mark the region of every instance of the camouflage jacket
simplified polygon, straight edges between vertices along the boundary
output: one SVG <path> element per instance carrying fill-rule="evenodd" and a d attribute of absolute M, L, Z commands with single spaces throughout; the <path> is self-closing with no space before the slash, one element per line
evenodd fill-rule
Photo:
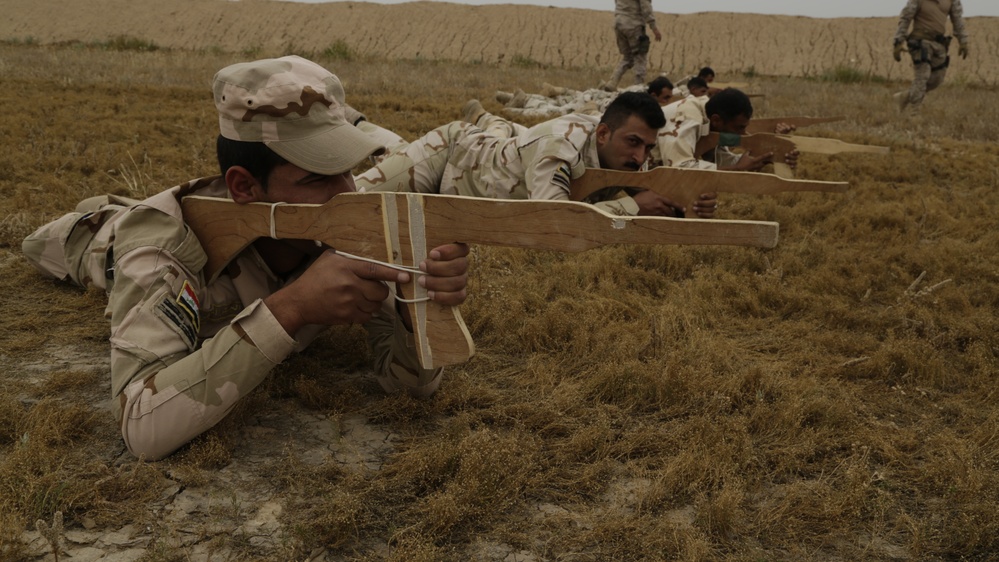
<path fill-rule="evenodd" d="M 648 25 L 650 29 L 657 30 L 655 18 L 652 7 L 651 0 L 615 0 L 615 27 L 624 29 L 637 27 Z"/>
<path fill-rule="evenodd" d="M 909 0 L 900 15 L 899 24 L 894 39 L 895 44 L 908 38 L 918 40 L 936 40 L 938 36 L 943 36 L 947 33 L 946 25 L 948 16 L 951 20 L 954 35 L 963 46 L 968 43 L 968 37 L 963 16 L 963 8 L 960 0 Z M 908 32 L 911 23 L 913 32 Z"/>
<path fill-rule="evenodd" d="M 709 98 L 702 96 L 700 97 L 690 97 L 668 104 L 662 108 L 667 121 L 666 125 L 658 131 L 656 147 L 652 150 L 651 165 L 683 168 L 712 169 L 733 164 L 740 158 L 726 149 L 715 150 L 715 162 L 695 158 L 695 151 L 698 140 L 710 132 L 710 122 L 706 113 L 705 106 Z"/>
<path fill-rule="evenodd" d="M 514 137 L 497 136 L 468 123 L 454 122 L 434 130 L 354 179 L 359 191 L 410 191 L 474 197 L 506 199 L 568 200 L 570 181 L 582 175 L 588 167 L 601 167 L 593 134 L 599 122 L 598 115 L 570 114 L 536 125 Z M 598 208 L 615 215 L 636 215 L 639 211 L 637 203 L 629 196 L 597 203 Z"/>
<path fill-rule="evenodd" d="M 40 228 L 23 242 L 24 256 L 46 274 L 107 290 L 108 302 L 105 314 L 110 320 L 112 408 L 130 452 L 151 460 L 165 456 L 218 422 L 278 364 L 291 354 L 309 344 L 322 328 L 313 325 L 297 333 L 297 340 L 288 335 L 261 300 L 293 280 L 275 276 L 251 245 L 211 279 L 205 277 L 206 254 L 193 232 L 184 224 L 179 203 L 181 197 L 192 194 L 226 197 L 225 183 L 218 177 L 191 181 L 130 205 L 96 205 L 90 209 L 82 208 Z M 411 336 L 400 320 L 390 297 L 383 306 L 382 312 L 366 325 L 375 358 L 378 380 L 388 390 L 406 389 L 415 394 L 432 392 L 439 382 L 439 371 L 420 370 Z"/>

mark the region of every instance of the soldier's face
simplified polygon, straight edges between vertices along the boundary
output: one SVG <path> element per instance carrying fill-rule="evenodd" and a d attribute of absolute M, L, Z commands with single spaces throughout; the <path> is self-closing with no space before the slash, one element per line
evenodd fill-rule
<path fill-rule="evenodd" d="M 708 87 L 706 86 L 700 87 L 702 86 L 695 86 L 689 88 L 690 95 L 696 97 L 707 95 L 708 91 Z"/>
<path fill-rule="evenodd" d="M 665 88 L 657 94 L 654 95 L 654 96 L 661 107 L 670 103 L 673 96 L 672 90 Z"/>
<path fill-rule="evenodd" d="M 596 130 L 597 149 L 601 168 L 626 171 L 638 171 L 645 162 L 651 150 L 655 145 L 658 131 L 647 125 L 638 115 L 631 115 L 623 125 L 614 130 L 602 122 Z"/>
<path fill-rule="evenodd" d="M 727 133 L 742 135 L 746 134 L 746 130 L 751 118 L 744 115 L 740 115 L 732 119 L 726 120 L 716 114 L 710 117 L 710 128 L 712 132 Z"/>
<path fill-rule="evenodd" d="M 339 193 L 351 192 L 355 191 L 354 181 L 350 171 L 335 176 L 326 176 L 309 172 L 293 164 L 287 163 L 274 167 L 268 179 L 268 185 L 266 193 L 261 194 L 261 200 L 267 202 L 301 203 L 308 204 L 323 204 Z"/>

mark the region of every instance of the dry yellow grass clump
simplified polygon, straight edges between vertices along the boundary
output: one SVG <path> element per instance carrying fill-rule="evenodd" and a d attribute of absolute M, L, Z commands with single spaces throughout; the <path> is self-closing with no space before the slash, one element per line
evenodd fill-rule
<path fill-rule="evenodd" d="M 999 205 L 999 112 L 993 89 L 950 83 L 931 95 L 920 118 L 900 118 L 889 95 L 903 84 L 829 76 L 828 81 L 721 74 L 718 80 L 749 81 L 760 116 L 845 115 L 848 120 L 798 132 L 890 147 L 890 155 L 802 156 L 800 177 L 851 182 L 848 193 L 723 197 L 720 218 L 779 221 L 782 239 L 774 250 L 721 247 L 612 247 L 575 254 L 474 247 L 469 301 L 461 308 L 479 349 L 472 361 L 449 369 L 442 390 L 428 402 L 384 395 L 358 372 L 366 369 L 364 341 L 359 329 L 334 329 L 306 352 L 289 360 L 224 423 L 162 462 L 140 463 L 126 454 L 107 410 L 109 377 L 103 295 L 43 279 L 19 256 L 21 238 L 89 196 L 111 192 L 138 198 L 215 171 L 213 148 L 217 124 L 208 86 L 214 71 L 247 55 L 222 52 L 117 50 L 75 45 L 56 47 L 0 45 L 3 73 L 0 172 L 0 264 L 4 289 L 0 362 L 0 559 L 41 560 L 50 552 L 34 525 L 64 513 L 67 552 L 139 550 L 144 560 L 783 560 L 985 560 L 999 549 L 999 415 L 995 409 L 999 322 L 999 238 L 993 220 Z M 496 112 L 495 89 L 537 92 L 544 82 L 584 89 L 610 70 L 446 63 L 299 52 L 334 70 L 345 82 L 348 102 L 408 140 L 460 116 L 461 104 L 474 97 Z"/>

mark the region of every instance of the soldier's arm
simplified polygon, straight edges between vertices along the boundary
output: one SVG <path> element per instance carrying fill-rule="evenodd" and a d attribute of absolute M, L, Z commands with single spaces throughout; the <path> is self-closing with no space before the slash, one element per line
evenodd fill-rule
<path fill-rule="evenodd" d="M 910 25 L 918 10 L 919 6 L 919 0 L 908 0 L 900 15 L 899 22 L 896 33 L 893 39 L 893 43 L 898 43 L 905 40 L 908 34 Z"/>
<path fill-rule="evenodd" d="M 950 17 L 953 28 L 954 35 L 958 40 L 961 45 L 967 45 L 969 38 L 967 32 L 963 15 L 963 7 L 960 0 L 953 0 L 950 13 Z"/>
<path fill-rule="evenodd" d="M 643 22 L 658 35 L 659 34 L 652 5 L 651 0 L 639 0 L 640 11 Z"/>
<path fill-rule="evenodd" d="M 191 295 L 203 295 L 203 280 L 197 272 L 205 254 L 193 236 L 185 237 L 168 216 L 157 212 L 142 212 L 123 218 L 118 231 L 132 234 L 127 242 L 116 243 L 114 282 L 109 298 L 108 312 L 111 320 L 111 370 L 113 406 L 126 445 L 133 454 L 151 460 L 164 457 L 220 421 L 239 400 L 259 384 L 269 372 L 296 348 L 297 342 L 286 333 L 259 299 L 203 343 L 199 338 L 201 318 L 199 300 Z M 178 236 L 152 244 L 133 234 L 138 231 L 161 232 L 174 229 Z"/>
<path fill-rule="evenodd" d="M 700 137 L 702 125 L 695 120 L 685 120 L 676 124 L 675 130 L 669 130 L 669 126 L 661 130 L 657 136 L 657 149 L 662 161 L 656 164 L 670 167 L 707 169 L 715 169 L 716 167 L 713 163 L 698 159 L 695 155 L 696 144 Z"/>
<path fill-rule="evenodd" d="M 525 181 L 529 194 L 529 198 L 533 200 L 569 200 L 569 186 L 574 172 L 569 162 L 553 157 L 546 157 L 525 166 Z M 595 206 L 611 214 L 619 216 L 636 216 L 639 212 L 639 205 L 630 197 L 624 196 L 617 198 L 595 202 Z M 577 174 L 582 173 L 582 169 L 577 166 Z"/>

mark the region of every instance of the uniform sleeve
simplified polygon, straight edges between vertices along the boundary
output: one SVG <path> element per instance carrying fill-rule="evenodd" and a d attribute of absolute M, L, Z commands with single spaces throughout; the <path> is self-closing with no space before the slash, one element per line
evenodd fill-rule
<path fill-rule="evenodd" d="M 720 169 L 729 169 L 737 165 L 742 156 L 741 154 L 737 154 L 727 147 L 720 147 L 715 150 L 714 159 L 714 164 Z"/>
<path fill-rule="evenodd" d="M 657 138 L 657 150 L 663 166 L 683 168 L 712 169 L 717 168 L 714 164 L 696 158 L 694 153 L 698 141 L 701 135 L 702 126 L 699 122 L 691 120 L 684 120 L 677 124 L 675 129 L 670 131 L 661 130 Z"/>
<path fill-rule="evenodd" d="M 601 210 L 615 216 L 637 216 L 640 210 L 636 201 L 621 189 L 612 195 L 602 197 L 598 199 L 593 196 L 587 198 L 586 201 Z"/>
<path fill-rule="evenodd" d="M 965 22 L 963 16 L 963 7 L 961 4 L 960 0 L 953 0 L 950 13 L 950 17 L 953 28 L 954 35 L 958 40 L 961 45 L 967 45 L 969 38 L 966 29 Z"/>
<path fill-rule="evenodd" d="M 566 201 L 570 200 L 569 194 L 571 179 L 573 175 L 572 168 L 568 162 L 552 157 L 547 157 L 534 164 L 527 167 L 525 171 L 525 180 L 532 200 L 559 200 Z M 630 197 L 626 197 L 594 203 L 597 208 L 616 216 L 636 216 L 639 210 L 637 203 Z"/>
<path fill-rule="evenodd" d="M 919 4 L 919 0 L 908 0 L 900 15 L 899 22 L 896 33 L 894 37 L 893 43 L 904 41 L 908 35 L 910 26 L 918 10 Z"/>
<path fill-rule="evenodd" d="M 431 396 L 439 386 L 443 373 L 443 368 L 433 369 L 423 369 L 419 363 L 414 336 L 405 326 L 396 310 L 393 290 L 389 298 L 384 302 L 379 313 L 365 325 L 369 342 L 374 358 L 376 379 L 387 393 L 406 392 L 412 396 L 421 398 Z"/>
<path fill-rule="evenodd" d="M 639 0 L 642 21 L 653 30 L 657 30 L 657 27 L 653 10 L 651 0 Z"/>
<path fill-rule="evenodd" d="M 220 421 L 239 399 L 251 392 L 273 368 L 290 354 L 296 345 L 259 299 L 212 337 L 199 343 L 200 312 L 197 294 L 201 292 L 200 268 L 205 254 L 194 237 L 165 214 L 151 211 L 130 213 L 119 223 L 118 234 L 128 233 L 128 238 L 115 245 L 114 283 L 109 294 L 108 312 L 111 322 L 111 367 L 113 410 L 118 415 L 123 438 L 131 453 L 152 460 L 164 457 Z M 158 239 L 144 238 L 145 233 L 157 233 Z M 174 231 L 177 235 L 164 238 L 161 233 Z"/>

